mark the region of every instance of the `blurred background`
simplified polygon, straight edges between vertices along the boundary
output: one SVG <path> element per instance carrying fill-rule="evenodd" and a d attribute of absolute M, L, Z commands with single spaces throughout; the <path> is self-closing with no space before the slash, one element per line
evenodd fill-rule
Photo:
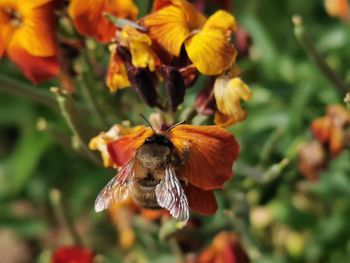
<path fill-rule="evenodd" d="M 339 104 L 346 110 L 344 99 L 350 79 L 350 26 L 345 1 L 268 0 L 203 1 L 197 0 L 197 4 L 206 4 L 205 11 L 208 15 L 220 8 L 230 8 L 240 27 L 235 43 L 242 50 L 237 61 L 243 72 L 243 78 L 254 94 L 252 100 L 243 105 L 249 114 L 245 121 L 230 128 L 241 145 L 241 153 L 234 166 L 235 177 L 225 185 L 224 190 L 216 193 L 219 209 L 215 216 L 205 217 L 193 213 L 190 225 L 178 231 L 174 222 L 167 223 L 155 215 L 144 214 L 132 206 L 120 205 L 107 213 L 95 214 L 93 206 L 96 195 L 116 171 L 101 168 L 72 148 L 69 128 L 55 107 L 39 102 L 32 93 L 17 92 L 16 86 L 20 86 L 52 99 L 48 88 L 59 85 L 55 79 L 36 86 L 28 82 L 7 58 L 1 58 L 0 66 L 0 262 L 50 262 L 52 253 L 63 246 L 78 245 L 94 252 L 96 262 L 196 262 L 197 256 L 210 247 L 217 234 L 225 231 L 234 235 L 220 241 L 241 245 L 231 247 L 231 254 L 246 253 L 252 262 L 348 262 L 350 255 L 350 163 L 349 140 L 344 142 L 336 153 L 329 152 L 324 143 L 310 146 L 317 138 L 310 128 L 315 119 L 329 115 L 329 106 Z M 129 119 L 133 125 L 142 123 L 136 113 L 150 114 L 152 110 L 140 104 L 131 110 L 124 101 L 131 96 L 126 89 L 109 96 L 112 107 L 121 112 L 118 119 L 109 118 L 112 124 Z M 107 47 L 90 41 L 88 46 L 97 60 L 107 68 L 109 53 Z M 196 95 L 208 79 L 202 77 L 187 93 L 185 105 L 192 105 Z M 146 15 L 150 2 L 145 0 L 137 0 L 141 16 Z M 93 84 L 104 87 L 104 80 L 95 78 Z M 227 257 L 225 262 L 247 262 L 245 255 L 241 261 L 231 261 Z M 349 132 L 349 123 L 342 127 L 343 132 Z"/>

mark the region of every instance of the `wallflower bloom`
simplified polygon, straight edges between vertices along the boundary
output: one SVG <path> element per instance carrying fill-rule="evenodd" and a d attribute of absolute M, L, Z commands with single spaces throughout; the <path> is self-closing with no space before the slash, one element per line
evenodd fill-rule
<path fill-rule="evenodd" d="M 238 77 L 239 73 L 239 69 L 237 67 L 233 67 L 231 70 L 223 74 L 216 79 L 214 86 L 214 94 L 216 101 L 218 111 L 215 116 L 214 120 L 216 124 L 221 126 L 226 127 L 241 121 L 245 119 L 247 113 L 241 108 L 240 101 L 242 99 L 246 101 L 250 100 L 252 96 L 252 93 L 247 85 Z"/>
<path fill-rule="evenodd" d="M 169 1 L 157 1 L 155 4 L 158 10 L 156 12 L 145 17 L 142 22 L 149 30 L 150 37 L 161 45 L 171 54 L 175 56 L 179 56 L 183 44 L 184 44 L 188 57 L 200 72 L 207 75 L 216 75 L 221 73 L 228 68 L 234 63 L 237 52 L 229 40 L 231 33 L 236 30 L 236 25 L 234 17 L 225 11 L 219 10 L 207 19 L 185 0 L 173 0 Z"/>
<path fill-rule="evenodd" d="M 139 11 L 132 0 L 71 0 L 68 12 L 73 21 L 76 28 L 83 35 L 93 37 L 102 42 L 110 42 L 115 36 L 116 26 L 103 15 L 107 13 L 119 18 L 125 18 L 135 20 Z"/>
<path fill-rule="evenodd" d="M 204 250 L 197 260 L 198 263 L 217 263 L 221 262 L 240 263 L 249 263 L 250 261 L 246 253 L 240 244 L 238 237 L 232 233 L 226 232 L 221 232 L 214 238 L 210 246 Z"/>
<path fill-rule="evenodd" d="M 69 246 L 65 247 L 62 247 L 55 251 L 52 257 L 51 263 L 93 263 L 93 254 L 91 250 L 86 248 L 75 246 Z"/>
<path fill-rule="evenodd" d="M 318 119 L 314 120 L 311 126 L 311 130 L 318 141 L 323 144 L 327 144 L 330 152 L 333 157 L 339 154 L 345 145 L 350 144 L 350 132 L 346 130 L 350 125 L 350 112 L 344 107 L 340 105 L 332 105 L 327 108 L 327 115 Z"/>
<path fill-rule="evenodd" d="M 172 152 L 182 160 L 180 164 L 169 163 L 174 169 L 174 173 L 170 174 L 177 177 L 170 180 L 176 180 L 179 188 L 183 188 L 184 194 L 189 207 L 198 212 L 207 215 L 215 213 L 217 206 L 213 190 L 222 188 L 224 183 L 232 177 L 232 167 L 234 160 L 238 157 L 239 147 L 234 137 L 225 130 L 217 126 L 202 126 L 180 125 L 175 127 L 166 133 L 158 133 L 170 141 L 170 148 Z M 135 156 L 141 147 L 147 143 L 154 135 L 153 131 L 149 128 L 142 128 L 138 132 L 127 135 L 107 144 L 107 148 L 111 161 L 117 166 L 123 166 L 121 174 L 105 188 L 107 192 L 103 190 L 97 200 L 96 206 L 96 210 L 100 211 L 107 208 L 111 205 L 115 195 L 114 191 L 121 191 L 125 192 L 118 187 L 128 180 L 132 180 L 138 173 L 129 168 L 131 161 L 135 162 Z M 164 182 L 167 172 L 162 171 L 166 173 L 157 185 L 158 189 Z M 175 199 L 174 209 L 182 203 L 177 203 L 178 199 L 173 196 Z M 157 202 L 163 201 L 157 197 Z M 166 207 L 172 214 L 172 209 Z M 144 169 L 137 166 L 135 169 Z"/>
<path fill-rule="evenodd" d="M 36 83 L 46 80 L 57 74 L 59 70 L 57 58 L 57 50 L 55 40 L 55 26 L 54 1 L 50 0 L 37 0 L 21 2 L 14 0 L 9 0 L 5 1 L 0 1 L 0 58 L 5 54 L 19 67 L 25 76 L 33 82 Z"/>

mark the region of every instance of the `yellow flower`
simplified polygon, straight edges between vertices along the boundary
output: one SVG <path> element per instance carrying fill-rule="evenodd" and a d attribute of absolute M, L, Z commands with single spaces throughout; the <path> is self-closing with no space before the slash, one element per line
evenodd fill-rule
<path fill-rule="evenodd" d="M 128 25 L 123 27 L 121 34 L 122 45 L 123 44 L 129 47 L 132 57 L 132 63 L 135 67 L 139 67 L 144 68 L 148 66 L 149 70 L 153 72 L 155 68 L 157 61 L 158 60 L 156 54 L 152 51 L 151 46 L 152 42 L 148 35 L 140 32 L 134 28 Z"/>
<path fill-rule="evenodd" d="M 109 143 L 118 139 L 123 136 L 137 132 L 145 126 L 139 125 L 132 128 L 117 124 L 113 126 L 106 132 L 102 132 L 98 135 L 90 140 L 89 144 L 89 148 L 92 150 L 98 150 L 100 153 L 105 167 L 115 167 L 115 166 L 110 157 L 107 146 Z"/>
<path fill-rule="evenodd" d="M 170 53 L 175 56 L 179 56 L 183 44 L 184 44 L 188 57 L 200 72 L 207 75 L 218 75 L 231 66 L 235 62 L 237 51 L 230 42 L 231 33 L 236 30 L 236 25 L 234 17 L 230 14 L 222 10 L 219 10 L 207 19 L 185 0 L 171 0 L 170 4 L 144 18 L 143 23 L 149 30 L 150 37 L 159 43 Z"/>
<path fill-rule="evenodd" d="M 222 75 L 216 79 L 214 86 L 214 95 L 216 100 L 217 106 L 219 112 L 217 112 L 214 120 L 216 124 L 226 127 L 235 123 L 242 121 L 246 116 L 246 112 L 241 108 L 240 101 L 242 99 L 246 101 L 250 100 L 252 96 L 252 93 L 247 85 L 238 77 L 239 71 L 238 67 L 233 67 L 229 72 Z"/>
<path fill-rule="evenodd" d="M 111 51 L 107 75 L 106 80 L 106 84 L 109 89 L 111 92 L 115 92 L 120 89 L 126 88 L 131 86 L 131 85 L 128 79 L 126 68 L 123 62 L 118 56 L 116 53 L 116 45 L 114 44 L 110 46 L 110 53 Z"/>

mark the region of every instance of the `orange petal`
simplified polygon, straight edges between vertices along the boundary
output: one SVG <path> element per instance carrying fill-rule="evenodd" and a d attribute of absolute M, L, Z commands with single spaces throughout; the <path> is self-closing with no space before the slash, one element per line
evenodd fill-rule
<path fill-rule="evenodd" d="M 333 157 L 337 156 L 341 151 L 344 146 L 344 132 L 342 128 L 340 127 L 333 126 L 331 130 L 330 136 L 329 147 L 331 153 Z"/>
<path fill-rule="evenodd" d="M 112 40 L 115 36 L 116 28 L 105 16 L 104 18 L 104 13 L 108 13 L 114 16 L 121 18 L 128 18 L 135 20 L 137 16 L 138 12 L 137 8 L 134 4 L 132 0 L 72 0 L 68 10 L 69 14 L 73 20 L 75 26 L 79 32 L 83 35 L 90 36 L 95 38 L 101 42 L 108 42 Z"/>
<path fill-rule="evenodd" d="M 329 141 L 331 134 L 330 135 L 332 125 L 331 120 L 327 115 L 326 117 L 322 117 L 317 119 L 312 122 L 311 126 L 311 130 L 314 135 L 321 143 L 325 143 Z"/>
<path fill-rule="evenodd" d="M 218 111 L 215 113 L 214 122 L 217 125 L 221 127 L 226 128 L 242 121 L 246 118 L 247 114 L 247 112 L 243 110 L 242 109 L 239 102 L 236 103 L 237 110 L 235 114 L 233 115 L 226 115 Z"/>
<path fill-rule="evenodd" d="M 205 17 L 195 10 L 195 8 L 186 1 L 180 0 L 174 1 L 172 5 L 169 5 L 152 14 L 151 14 L 144 18 L 143 23 L 145 26 L 149 28 L 149 33 L 150 37 L 158 42 L 172 55 L 179 56 L 182 45 L 187 38 L 189 37 L 192 30 L 198 29 L 205 23 Z"/>
<path fill-rule="evenodd" d="M 136 149 L 138 149 L 145 141 L 145 139 L 153 135 L 153 131 L 149 128 L 143 128 L 138 132 L 133 134 L 127 135 L 119 139 L 108 144 L 107 147 L 110 157 L 114 163 L 118 166 L 123 166 L 127 162 L 133 158 Z"/>
<path fill-rule="evenodd" d="M 115 45 L 112 45 L 110 49 L 111 51 L 110 59 L 106 78 L 106 84 L 108 88 L 111 92 L 115 92 L 119 90 L 120 89 L 126 88 L 131 86 L 131 85 L 128 78 L 126 68 L 123 62 L 116 53 L 115 50 L 116 50 Z"/>
<path fill-rule="evenodd" d="M 213 190 L 205 191 L 190 184 L 189 185 L 184 187 L 184 189 L 190 208 L 195 211 L 201 214 L 206 215 L 211 215 L 215 213 L 218 207 L 217 204 Z"/>
<path fill-rule="evenodd" d="M 16 46 L 20 46 L 24 49 L 30 54 L 34 56 L 43 57 L 48 57 L 55 56 L 57 52 L 56 46 L 55 29 L 56 17 L 54 13 L 55 9 L 54 1 L 49 2 L 45 1 L 39 1 L 45 3 L 42 5 L 34 5 L 34 7 L 26 8 L 27 5 L 21 6 L 20 4 L 18 12 L 23 16 L 23 22 L 17 29 L 10 44 Z"/>
<path fill-rule="evenodd" d="M 179 177 L 200 188 L 206 190 L 221 188 L 224 182 L 225 182 L 233 176 L 232 169 L 233 161 L 237 158 L 239 150 L 239 146 L 232 134 L 220 127 L 216 126 L 202 126 L 180 125 L 169 131 L 169 137 L 170 139 L 181 156 L 188 154 L 188 158 L 185 164 L 179 171 Z"/>
<path fill-rule="evenodd" d="M 23 74 L 35 84 L 48 80 L 58 74 L 59 70 L 59 66 L 57 58 L 53 56 L 49 57 L 37 57 L 33 56 L 20 47 L 12 46 L 7 52 L 9 57 L 21 70 Z"/>

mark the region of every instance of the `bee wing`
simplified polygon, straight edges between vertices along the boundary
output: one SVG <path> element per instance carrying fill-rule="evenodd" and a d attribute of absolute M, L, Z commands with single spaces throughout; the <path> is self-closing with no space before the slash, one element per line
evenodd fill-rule
<path fill-rule="evenodd" d="M 189 217 L 189 208 L 187 198 L 178 178 L 177 177 L 173 167 L 169 165 L 165 170 L 165 176 L 157 186 L 155 191 L 158 204 L 162 207 L 168 210 L 173 217 L 182 221 L 187 221 Z"/>
<path fill-rule="evenodd" d="M 125 200 L 129 195 L 129 187 L 130 179 L 133 174 L 133 159 L 125 165 L 121 169 L 116 176 L 113 177 L 101 191 L 97 197 L 95 203 L 95 211 L 100 212 L 106 209 L 110 206 L 111 202 L 121 202 Z"/>

